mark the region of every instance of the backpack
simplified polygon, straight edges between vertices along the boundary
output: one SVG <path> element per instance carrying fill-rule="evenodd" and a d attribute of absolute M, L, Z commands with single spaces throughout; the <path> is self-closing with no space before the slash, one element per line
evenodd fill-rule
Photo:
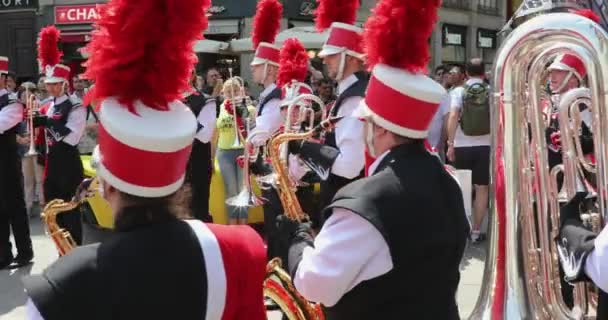
<path fill-rule="evenodd" d="M 463 101 L 463 106 L 461 111 L 460 122 L 461 128 L 464 134 L 468 136 L 478 136 L 490 134 L 490 110 L 489 85 L 482 82 L 464 86 Z"/>

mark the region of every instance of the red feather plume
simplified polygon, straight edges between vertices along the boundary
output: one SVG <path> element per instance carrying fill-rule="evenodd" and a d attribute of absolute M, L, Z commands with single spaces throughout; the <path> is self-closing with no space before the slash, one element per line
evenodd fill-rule
<path fill-rule="evenodd" d="M 293 80 L 303 82 L 306 78 L 308 70 L 308 61 L 309 59 L 306 50 L 299 40 L 295 38 L 291 38 L 284 41 L 280 54 L 280 65 L 277 77 L 277 82 L 280 88 L 284 86 L 284 85 L 289 83 Z"/>
<path fill-rule="evenodd" d="M 134 113 L 134 102 L 140 100 L 148 107 L 159 110 L 168 110 L 168 103 L 177 100 L 181 100 L 181 93 L 189 88 L 188 82 L 197 59 L 193 51 L 194 42 L 201 38 L 208 25 L 206 10 L 212 4 L 210 0 L 113 0 L 100 7 L 100 18 L 97 23 L 97 30 L 93 33 L 92 40 L 85 50 L 90 53 L 85 77 L 95 81 L 95 86 L 90 92 L 90 101 L 98 101 L 113 96 Z"/>
<path fill-rule="evenodd" d="M 600 17 L 594 12 L 592 10 L 588 9 L 581 9 L 574 12 L 574 13 L 587 18 L 599 24 L 601 21 Z"/>
<path fill-rule="evenodd" d="M 353 25 L 356 20 L 356 14 L 360 4 L 360 0 L 317 0 L 318 4 L 318 7 L 315 12 L 315 24 L 318 31 L 321 32 L 330 27 L 333 22 L 339 22 Z"/>
<path fill-rule="evenodd" d="M 252 39 L 254 50 L 258 47 L 261 42 L 274 43 L 276 37 L 280 29 L 280 22 L 283 10 L 282 4 L 277 0 L 262 0 L 257 4 L 256 13 L 253 23 Z"/>
<path fill-rule="evenodd" d="M 430 59 L 429 42 L 434 26 L 438 18 L 437 11 L 441 4 L 441 0 L 381 0 L 373 11 L 373 16 L 365 23 L 364 43 L 367 54 L 367 62 L 370 68 L 380 63 L 407 70 L 414 73 L 425 71 L 427 63 Z"/>
<path fill-rule="evenodd" d="M 40 65 L 43 69 L 47 66 L 53 66 L 59 63 L 61 58 L 63 54 L 58 48 L 58 44 L 60 37 L 60 31 L 53 25 L 42 28 L 39 33 L 38 46 L 38 60 Z"/>

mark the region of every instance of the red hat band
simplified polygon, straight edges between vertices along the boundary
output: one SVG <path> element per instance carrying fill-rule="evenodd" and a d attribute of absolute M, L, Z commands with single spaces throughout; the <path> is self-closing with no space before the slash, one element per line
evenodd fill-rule
<path fill-rule="evenodd" d="M 69 79 L 70 73 L 70 68 L 66 66 L 61 64 L 58 64 L 54 66 L 47 66 L 46 69 L 46 76 L 47 78 L 56 79 L 60 79 L 66 81 Z"/>
<path fill-rule="evenodd" d="M 572 71 L 576 74 L 579 79 L 583 79 L 586 75 L 586 69 L 582 61 L 576 56 L 569 54 L 565 54 L 562 58 L 560 62 L 566 66 L 572 69 Z"/>
<path fill-rule="evenodd" d="M 329 36 L 326 45 L 343 48 L 358 54 L 362 54 L 363 51 L 362 46 L 362 35 L 356 31 L 335 26 L 331 28 Z"/>
<path fill-rule="evenodd" d="M 264 45 L 264 43 L 263 43 L 257 48 L 256 52 L 255 57 L 259 59 L 263 59 L 274 64 L 278 65 L 280 60 L 280 49 L 276 48 L 273 46 Z"/>
<path fill-rule="evenodd" d="M 8 73 L 8 67 L 9 61 L 7 57 L 0 56 L 0 73 Z"/>

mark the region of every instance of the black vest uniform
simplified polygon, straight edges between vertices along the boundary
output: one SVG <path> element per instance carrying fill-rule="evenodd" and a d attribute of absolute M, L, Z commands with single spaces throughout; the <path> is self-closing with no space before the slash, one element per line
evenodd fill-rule
<path fill-rule="evenodd" d="M 381 233 L 389 248 L 394 268 L 382 276 L 362 282 L 344 295 L 335 306 L 326 309 L 327 320 L 400 319 L 443 320 L 460 319 L 455 295 L 460 278 L 459 265 L 464 252 L 469 227 L 465 213 L 461 191 L 455 179 L 446 172 L 439 159 L 427 152 L 421 142 L 396 146 L 380 163 L 374 175 L 354 182 L 341 189 L 336 195 L 332 203 L 323 213 L 329 216 L 334 208 L 345 208 L 366 219 Z M 294 248 L 303 248 L 301 244 L 293 243 L 290 252 L 290 270 L 294 271 L 302 255 L 294 253 Z"/>
<path fill-rule="evenodd" d="M 186 182 L 190 184 L 192 196 L 190 206 L 194 217 L 205 222 L 211 222 L 212 218 L 209 212 L 209 206 L 210 186 L 213 169 L 213 163 L 211 157 L 211 142 L 204 143 L 195 138 L 193 144 L 191 153 L 186 172 Z M 185 98 L 185 103 L 191 110 L 197 119 L 204 106 L 210 101 L 203 93 L 197 91 Z M 197 122 L 198 126 L 198 130 L 202 130 L 202 125 Z"/>
<path fill-rule="evenodd" d="M 42 275 L 29 277 L 24 280 L 27 293 L 45 320 L 62 319 L 118 320 L 125 319 L 203 319 L 206 312 L 207 284 L 205 262 L 198 239 L 192 229 L 186 222 L 167 216 L 162 220 L 154 222 L 137 223 L 126 229 L 118 231 L 110 238 L 100 244 L 78 247 L 46 269 Z M 128 214 L 134 214 L 133 210 L 129 210 Z"/>
<path fill-rule="evenodd" d="M 319 207 L 323 208 L 330 204 L 336 192 L 346 185 L 364 176 L 364 169 L 356 179 L 348 179 L 337 175 L 331 172 L 331 167 L 339 154 L 339 147 L 337 144 L 335 130 L 326 134 L 324 145 L 330 148 L 323 148 L 323 146 L 312 142 L 305 142 L 299 152 L 301 157 L 306 161 L 325 167 L 330 172 L 328 178 L 320 182 L 320 196 Z M 330 111 L 329 116 L 336 117 L 342 105 L 348 98 L 355 97 L 364 97 L 367 86 L 369 81 L 368 76 L 365 72 L 358 72 L 354 74 L 358 80 L 341 94 L 338 97 Z M 320 225 L 322 221 L 321 217 L 312 215 L 313 225 Z"/>
<path fill-rule="evenodd" d="M 12 259 L 11 246 L 9 239 L 11 227 L 12 228 L 16 244 L 19 254 L 31 254 L 32 249 L 30 237 L 29 223 L 24 199 L 23 182 L 23 177 L 16 139 L 16 126 L 0 134 L 0 266 L 3 262 Z M 16 98 L 8 93 L 0 96 L 0 110 L 14 103 Z"/>
<path fill-rule="evenodd" d="M 46 139 L 47 143 L 46 174 L 43 185 L 45 198 L 48 203 L 54 199 L 61 199 L 65 201 L 71 200 L 84 177 L 83 168 L 78 148 L 61 140 L 72 131 L 66 126 L 70 112 L 82 106 L 68 98 L 63 103 L 53 105 L 54 114 L 47 117 L 55 120 L 50 121 L 48 118 L 45 124 Z M 58 222 L 60 226 L 65 228 L 70 231 L 75 241 L 81 245 L 82 236 L 80 214 L 76 209 L 58 216 Z"/>

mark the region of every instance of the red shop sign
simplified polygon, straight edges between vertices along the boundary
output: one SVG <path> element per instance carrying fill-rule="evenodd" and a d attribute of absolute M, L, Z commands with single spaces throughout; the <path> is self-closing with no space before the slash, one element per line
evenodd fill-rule
<path fill-rule="evenodd" d="M 99 14 L 97 10 L 97 6 L 95 4 L 91 5 L 86 5 L 64 6 L 55 6 L 55 24 L 75 24 L 92 23 L 99 19 Z"/>

